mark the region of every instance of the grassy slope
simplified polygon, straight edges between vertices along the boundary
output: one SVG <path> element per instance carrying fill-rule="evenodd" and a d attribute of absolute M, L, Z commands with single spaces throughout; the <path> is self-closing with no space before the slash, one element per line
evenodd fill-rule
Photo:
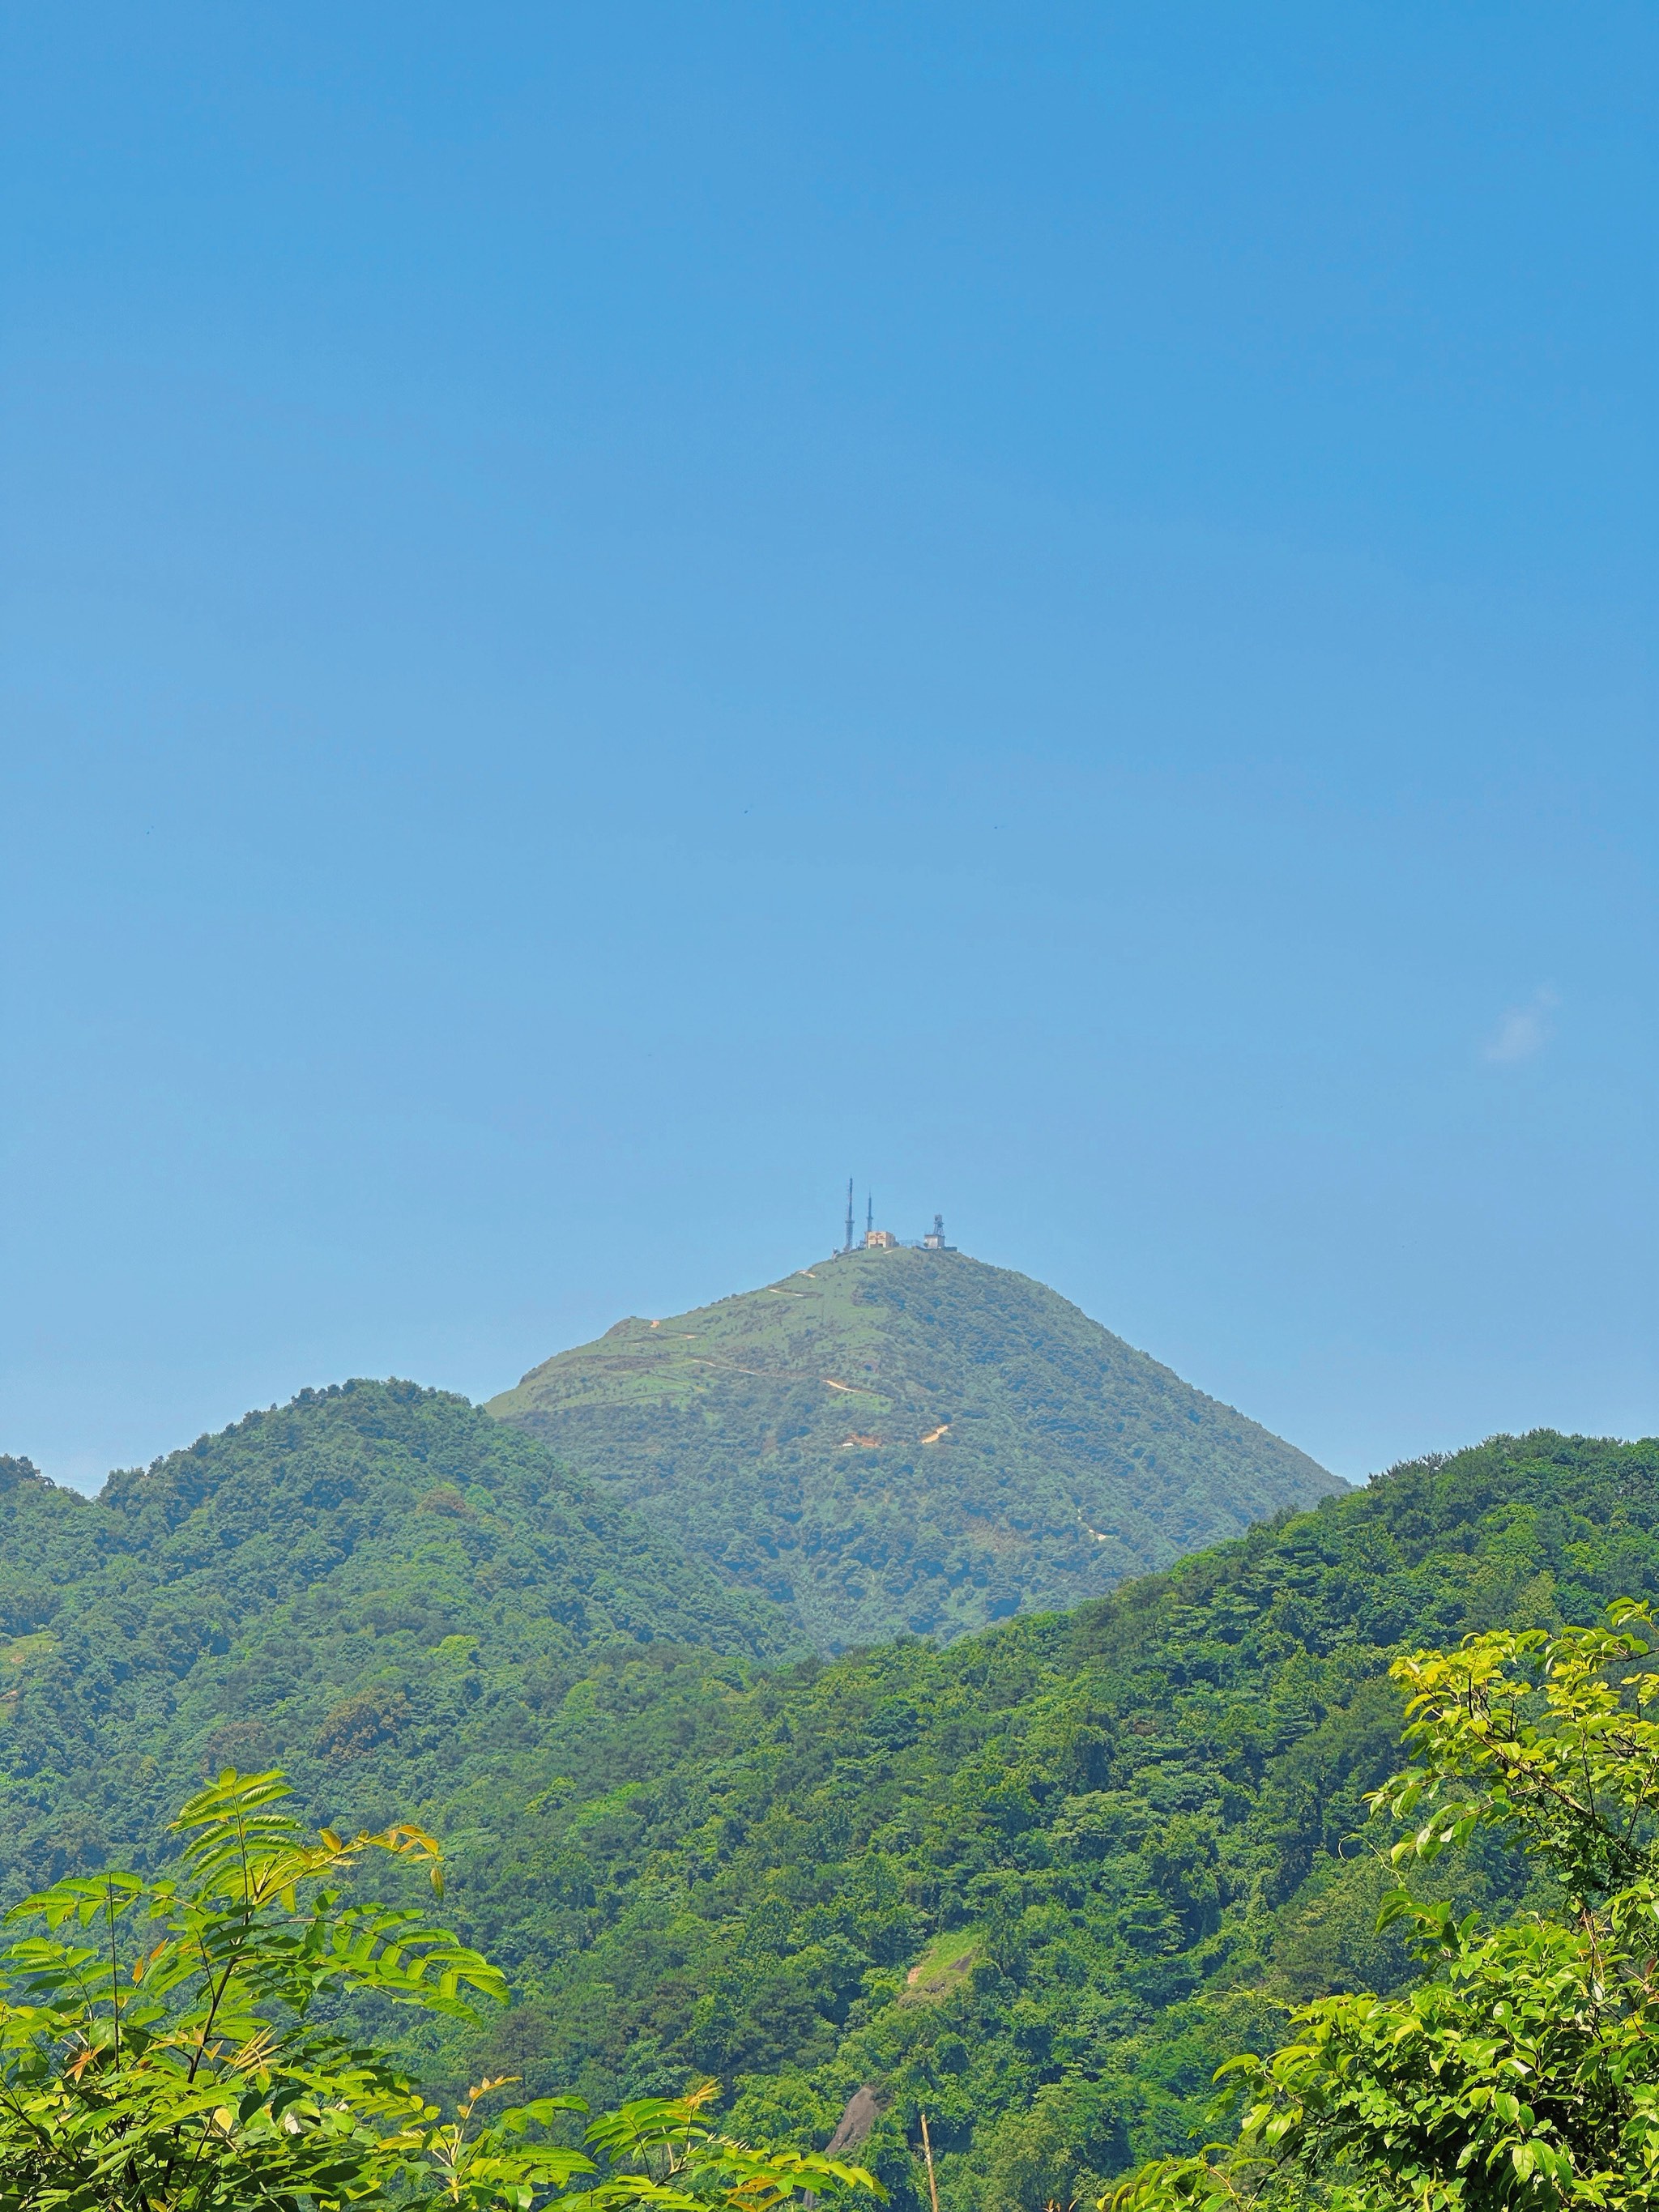
<path fill-rule="evenodd" d="M 575 1690 L 541 1736 L 533 1798 L 453 1807 L 467 1836 L 453 1892 L 471 1927 L 508 1960 L 522 1993 L 487 2062 L 599 2097 L 670 2088 L 701 2069 L 744 2083 L 739 2123 L 823 2142 L 853 2087 L 875 2081 L 891 2102 L 873 2148 L 902 2207 L 923 2201 L 912 2154 L 917 2108 L 933 2118 L 948 2212 L 1034 2212 L 1201 2125 L 1212 2069 L 1244 2039 L 1274 2035 L 1285 2002 L 1338 1985 L 1388 1984 L 1405 1961 L 1373 1929 L 1384 1876 L 1349 1840 L 1364 1824 L 1363 1797 L 1396 1763 L 1399 1704 L 1383 1674 L 1392 1650 L 1497 1623 L 1593 1618 L 1609 1595 L 1659 1589 L 1659 1450 L 1538 1434 L 1415 1466 L 1064 1616 L 1027 1617 L 939 1650 L 910 1642 L 739 1684 L 701 1665 L 603 1669 Z M 1459 1901 L 1510 1895 L 1512 1873 L 1492 1850 L 1484 1867 L 1444 1869 Z"/>
<path fill-rule="evenodd" d="M 317 1814 L 346 1823 L 438 1800 L 471 1771 L 507 1772 L 597 1653 L 665 1638 L 757 1657 L 782 1651 L 794 1632 L 764 1601 L 735 1590 L 558 1467 L 544 1448 L 457 1398 L 403 1383 L 359 1382 L 302 1397 L 111 1481 L 96 1502 L 52 1487 L 20 1461 L 0 1461 L 0 1896 L 64 1867 L 150 1841 L 179 1796 L 218 1763 L 287 1765 Z"/>
<path fill-rule="evenodd" d="M 959 1255 L 897 1249 L 839 1256 L 762 1290 L 659 1322 L 627 1320 L 599 1341 L 550 1358 L 488 1407 L 649 1512 L 735 1579 L 794 1606 L 819 1649 L 833 1650 L 905 1632 L 953 1636 L 1026 1608 L 1071 1604 L 1340 1485 L 1304 1455 L 1117 1339 L 1044 1285 Z"/>

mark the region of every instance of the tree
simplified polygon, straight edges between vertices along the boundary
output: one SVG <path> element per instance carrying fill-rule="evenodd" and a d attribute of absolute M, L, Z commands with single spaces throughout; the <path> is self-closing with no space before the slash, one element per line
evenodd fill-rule
<path fill-rule="evenodd" d="M 184 1839 L 178 1873 L 155 1881 L 122 1871 L 61 1881 L 27 1899 L 11 1916 L 42 1928 L 0 1950 L 0 2212 L 326 2212 L 365 2199 L 520 2212 L 560 2195 L 602 2209 L 650 2204 L 667 2212 L 698 2212 L 712 2203 L 766 2212 L 805 2184 L 823 2194 L 877 2187 L 862 2170 L 808 2154 L 752 2149 L 719 2136 L 702 2116 L 714 2084 L 678 2100 L 648 2100 L 590 2122 L 581 2149 L 550 2133 L 585 2108 L 577 2098 L 547 2097 L 483 2118 L 486 2102 L 509 2082 L 483 2081 L 448 2120 L 386 2053 L 353 2045 L 313 2015 L 325 1990 L 367 1990 L 427 2011 L 476 2019 L 478 2003 L 506 1999 L 504 1979 L 489 1960 L 409 1908 L 346 1901 L 339 1884 L 370 1851 L 427 1866 L 441 1894 L 441 1856 L 434 1838 L 410 1825 L 345 1839 L 326 1830 L 313 1838 L 281 1806 L 289 1791 L 280 1775 L 226 1772 L 184 1807 L 174 1830 Z"/>
<path fill-rule="evenodd" d="M 1401 1996 L 1345 1995 L 1304 2005 L 1291 2015 L 1295 2039 L 1267 2059 L 1242 2056 L 1220 2070 L 1243 2108 L 1237 2142 L 1143 2168 L 1103 2203 L 1121 2212 L 1215 2211 L 1236 2200 L 1283 2206 L 1316 2202 L 1351 2212 L 1411 2205 L 1424 2212 L 1499 2212 L 1567 2205 L 1641 2212 L 1659 2204 L 1659 1723 L 1648 1716 L 1659 1693 L 1648 1606 L 1623 1601 L 1611 1609 L 1609 1627 L 1486 1633 L 1399 1660 L 1391 1671 L 1407 1690 L 1411 1765 L 1370 1802 L 1414 1826 L 1391 1853 L 1396 1869 L 1430 1860 L 1487 1826 L 1507 1832 L 1560 1887 L 1559 1911 L 1524 1912 L 1497 1928 L 1415 1903 L 1403 1887 L 1384 1905 L 1384 1921 L 1407 1921 L 1424 1975 Z"/>

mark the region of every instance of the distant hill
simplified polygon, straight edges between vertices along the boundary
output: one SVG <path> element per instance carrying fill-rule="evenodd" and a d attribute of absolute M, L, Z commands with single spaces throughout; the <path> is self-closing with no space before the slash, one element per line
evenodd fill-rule
<path fill-rule="evenodd" d="M 962 1254 L 897 1248 L 843 1254 L 755 1291 L 664 1321 L 625 1320 L 599 1340 L 548 1359 L 486 1409 L 531 1433 L 738 1581 L 793 1607 L 817 1648 L 829 1652 L 907 1632 L 955 1637 L 1024 1609 L 1072 1605 L 1274 1514 L 1346 1486 L 1304 1454 L 1115 1336 L 1049 1288 Z"/>
<path fill-rule="evenodd" d="M 301 1396 L 140 1468 L 114 1474 L 96 1500 L 52 1486 L 25 1461 L 0 1457 L 0 1899 L 70 1866 L 154 1839 L 179 1798 L 219 1764 L 287 1766 L 314 1813 L 345 1824 L 464 1787 L 475 1771 L 494 1777 L 599 1659 L 692 1646 L 757 1660 L 801 1644 L 784 1618 L 763 1599 L 734 1589 L 558 1465 L 544 1448 L 456 1397 L 408 1383 L 359 1382 Z"/>

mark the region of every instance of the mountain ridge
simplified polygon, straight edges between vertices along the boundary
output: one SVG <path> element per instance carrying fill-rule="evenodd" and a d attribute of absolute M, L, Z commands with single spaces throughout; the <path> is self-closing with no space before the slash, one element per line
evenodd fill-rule
<path fill-rule="evenodd" d="M 732 1577 L 794 1609 L 820 1650 L 832 1650 L 904 1632 L 952 1638 L 1022 1610 L 1073 1604 L 1272 1516 L 1347 1487 L 1309 1456 L 1117 1337 L 1046 1285 L 955 1251 L 892 1247 L 838 1254 L 772 1283 L 671 1317 L 623 1319 L 592 1342 L 554 1355 L 485 1405 L 495 1418 L 530 1431 L 581 1474 L 659 1520 Z"/>
<path fill-rule="evenodd" d="M 0 1898 L 158 1833 L 174 1803 L 218 1765 L 283 1765 L 319 1814 L 371 1826 L 386 1808 L 354 1794 L 373 1753 L 395 1750 L 403 1772 L 439 1788 L 445 1761 L 482 1726 L 500 1730 L 501 1758 L 605 1651 L 691 1646 L 761 1661 L 804 1648 L 787 1615 L 726 1582 L 562 1467 L 533 1439 L 491 1421 L 464 1399 L 408 1382 L 357 1381 L 308 1391 L 137 1468 L 116 1471 L 95 1499 L 51 1484 L 26 1461 L 0 1458 Z"/>

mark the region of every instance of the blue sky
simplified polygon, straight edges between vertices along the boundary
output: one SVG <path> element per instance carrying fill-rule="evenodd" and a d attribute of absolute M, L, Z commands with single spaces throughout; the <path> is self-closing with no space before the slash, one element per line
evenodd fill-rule
<path fill-rule="evenodd" d="M 967 1249 L 1028 1272 L 1348 1476 L 1506 1427 L 1659 1431 L 1653 700 L 1656 18 L 1623 5 L 1123 6 L 109 7 L 0 7 L 2 1032 L 0 1445 L 83 1486 L 309 1383 L 392 1371 L 484 1395 L 624 1313 L 664 1313 L 772 1278 L 829 1248 L 848 1172 L 903 1235 L 940 1209 Z"/>

